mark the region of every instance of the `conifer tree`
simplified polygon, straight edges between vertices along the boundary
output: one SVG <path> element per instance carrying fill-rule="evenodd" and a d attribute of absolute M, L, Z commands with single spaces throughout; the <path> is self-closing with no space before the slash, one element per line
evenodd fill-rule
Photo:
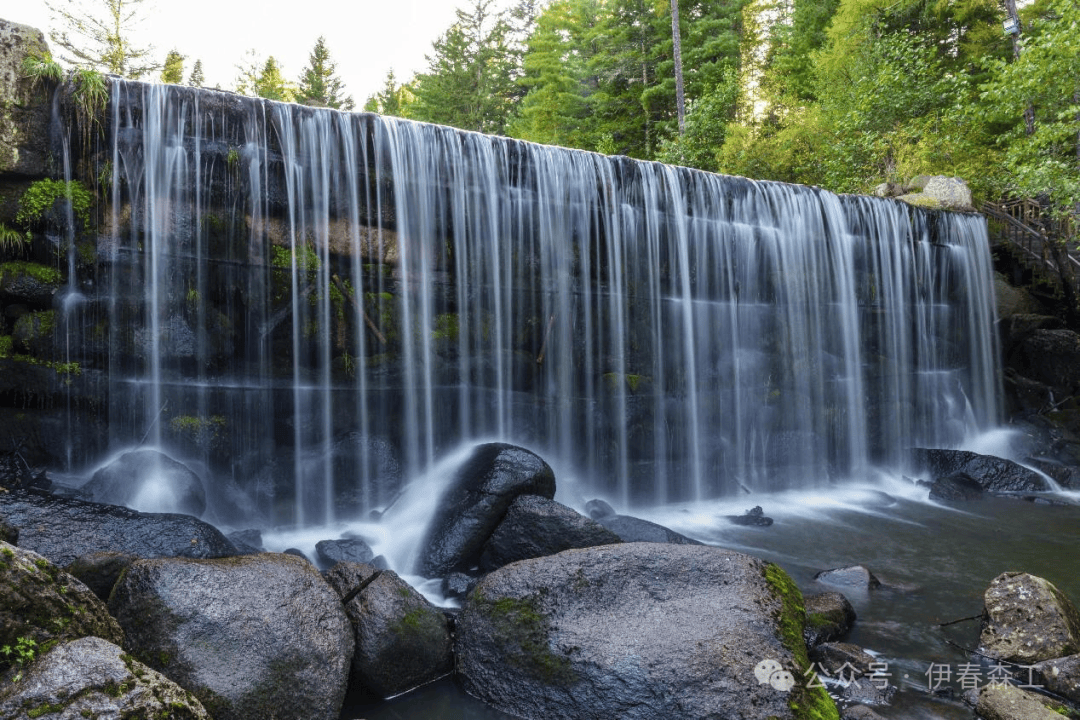
<path fill-rule="evenodd" d="M 168 52 L 161 74 L 161 82 L 169 84 L 179 84 L 183 82 L 183 67 L 185 56 L 181 55 L 178 50 L 174 49 Z"/>
<path fill-rule="evenodd" d="M 299 87 L 296 93 L 296 101 L 302 104 L 346 110 L 354 110 L 355 104 L 351 96 L 345 96 L 343 92 L 344 84 L 336 74 L 336 65 L 332 60 L 324 38 L 320 35 L 309 57 L 309 64 L 302 73 L 299 82 Z"/>
<path fill-rule="evenodd" d="M 187 82 L 188 86 L 198 87 L 202 87 L 205 81 L 201 59 L 197 59 L 193 67 Z"/>
<path fill-rule="evenodd" d="M 152 48 L 136 46 L 131 38 L 135 27 L 139 21 L 139 7 L 144 0 L 92 0 L 85 4 L 76 4 L 70 0 L 46 0 L 46 5 L 54 17 L 54 23 L 65 29 L 50 31 L 50 40 L 66 52 L 58 57 L 62 60 L 78 67 L 112 73 L 136 80 L 162 66 L 150 60 Z"/>

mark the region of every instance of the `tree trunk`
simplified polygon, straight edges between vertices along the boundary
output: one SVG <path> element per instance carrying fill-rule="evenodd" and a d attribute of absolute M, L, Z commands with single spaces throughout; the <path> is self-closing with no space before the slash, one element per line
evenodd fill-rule
<path fill-rule="evenodd" d="M 1020 34 L 1022 31 L 1022 26 L 1018 14 L 1015 0 L 1004 0 L 1007 16 L 1016 23 L 1017 32 L 1011 36 L 1014 58 L 1018 60 L 1020 53 Z M 1035 128 L 1035 118 L 1033 105 L 1029 102 L 1024 111 L 1023 115 L 1025 123 L 1025 130 L 1027 135 L 1033 135 Z"/>
<path fill-rule="evenodd" d="M 681 38 L 679 22 L 678 0 L 671 0 L 672 14 L 672 34 L 673 38 L 676 94 L 679 134 L 683 135 L 685 131 L 685 99 L 681 53 Z"/>

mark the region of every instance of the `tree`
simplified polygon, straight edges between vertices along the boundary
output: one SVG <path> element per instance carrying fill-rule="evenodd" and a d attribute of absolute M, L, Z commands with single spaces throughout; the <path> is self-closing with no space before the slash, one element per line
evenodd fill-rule
<path fill-rule="evenodd" d="M 240 73 L 237 79 L 236 91 L 244 94 L 279 101 L 291 102 L 295 95 L 295 89 L 292 84 L 285 80 L 279 64 L 273 56 L 268 57 L 264 62 L 260 60 L 257 52 L 253 49 L 246 54 L 246 63 L 238 66 Z"/>
<path fill-rule="evenodd" d="M 185 56 L 181 55 L 178 50 L 174 49 L 169 51 L 166 57 L 161 74 L 161 82 L 169 84 L 179 84 L 183 82 L 183 67 Z"/>
<path fill-rule="evenodd" d="M 406 85 L 397 83 L 393 69 L 389 69 L 385 80 L 383 90 L 369 97 L 364 106 L 364 111 L 377 113 L 388 116 L 403 116 L 407 105 L 413 100 L 412 93 Z"/>
<path fill-rule="evenodd" d="M 516 92 L 515 77 L 518 71 L 509 41 L 510 26 L 504 13 L 491 13 L 492 0 L 476 0 L 469 11 L 458 9 L 456 22 L 433 43 L 433 54 L 427 56 L 429 72 L 418 75 L 413 85 L 416 102 L 409 106 L 409 116 L 415 119 L 493 134 L 504 134 L 512 113 Z"/>
<path fill-rule="evenodd" d="M 309 65 L 302 73 L 296 93 L 296 101 L 302 104 L 346 110 L 352 110 L 355 106 L 352 96 L 343 96 L 343 82 L 335 75 L 336 65 L 331 59 L 324 37 L 319 36 L 309 58 Z"/>
<path fill-rule="evenodd" d="M 64 29 L 50 32 L 50 39 L 67 53 L 59 55 L 63 61 L 79 67 L 112 73 L 136 80 L 162 66 L 150 60 L 152 48 L 136 46 L 131 39 L 133 28 L 139 21 L 139 7 L 145 0 L 91 0 L 85 5 L 75 5 L 72 1 L 46 0 L 46 5 L 53 15 L 55 25 L 62 25 Z"/>
<path fill-rule="evenodd" d="M 683 135 L 685 131 L 685 98 L 683 74 L 681 38 L 678 0 L 671 0 L 672 26 L 674 74 L 676 91 L 676 101 L 679 135 Z"/>
<path fill-rule="evenodd" d="M 205 81 L 201 59 L 197 59 L 193 67 L 187 82 L 188 86 L 198 87 L 202 87 Z"/>

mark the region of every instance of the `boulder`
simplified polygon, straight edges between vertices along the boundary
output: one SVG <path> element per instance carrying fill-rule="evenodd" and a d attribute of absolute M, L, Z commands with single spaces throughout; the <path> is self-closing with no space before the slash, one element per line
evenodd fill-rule
<path fill-rule="evenodd" d="M 764 512 L 760 505 L 746 511 L 741 515 L 732 515 L 726 516 L 729 521 L 734 524 L 744 526 L 754 526 L 767 527 L 773 525 L 773 519 L 764 515 Z"/>
<path fill-rule="evenodd" d="M 850 631 L 856 619 L 856 612 L 846 597 L 838 592 L 828 592 L 805 596 L 804 601 L 806 620 L 804 635 L 807 645 L 811 648 L 821 643 L 840 639 Z"/>
<path fill-rule="evenodd" d="M 131 564 L 140 559 L 137 555 L 129 553 L 109 552 L 98 552 L 80 556 L 66 566 L 64 570 L 82 582 L 101 600 L 107 602 L 112 590 L 120 576 Z"/>
<path fill-rule="evenodd" d="M 870 666 L 876 662 L 874 658 L 862 648 L 851 643 L 835 642 L 827 642 L 814 647 L 809 650 L 809 658 L 816 663 L 821 673 L 828 677 L 847 680 L 859 678 L 872 674 L 874 670 Z"/>
<path fill-rule="evenodd" d="M 940 501 L 967 501 L 981 499 L 984 495 L 981 484 L 976 480 L 966 473 L 961 471 L 942 478 L 938 478 L 929 484 L 929 499 Z"/>
<path fill-rule="evenodd" d="M 941 207 L 948 209 L 966 211 L 973 211 L 973 207 L 971 190 L 963 179 L 954 177 L 938 176 L 932 176 L 926 182 L 921 192 L 925 195 L 938 201 Z"/>
<path fill-rule="evenodd" d="M 30 490 L 0 493 L 0 520 L 18 528 L 20 546 L 36 551 L 59 565 L 67 565 L 80 556 L 97 552 L 110 551 L 134 554 L 142 558 L 173 557 L 207 558 L 226 557 L 237 554 L 235 548 L 217 529 L 195 518 L 186 515 L 145 513 L 114 505 L 107 505 Z"/>
<path fill-rule="evenodd" d="M 42 656 L 25 673 L 20 681 L 0 688 L 0 717 L 16 720 L 26 720 L 43 716 L 65 720 L 78 720 L 82 718 L 166 718 L 172 720 L 210 720 L 210 716 L 194 696 L 164 676 L 127 655 L 117 645 L 96 637 L 86 637 L 58 645 Z"/>
<path fill-rule="evenodd" d="M 1066 596 L 1047 580 L 1026 573 L 1006 572 L 995 578 L 984 594 L 985 614 L 979 644 L 979 652 L 992 658 L 1027 665 L 1080 652 L 1080 614 Z"/>
<path fill-rule="evenodd" d="M 886 720 L 881 715 L 865 705 L 856 705 L 842 709 L 840 716 L 842 720 Z"/>
<path fill-rule="evenodd" d="M 1033 675 L 1037 683 L 1050 692 L 1080 704 L 1080 653 L 1069 656 L 1042 661 L 1034 664 L 1033 669 Z"/>
<path fill-rule="evenodd" d="M 185 465 L 156 450 L 142 449 L 126 453 L 93 474 L 90 481 L 81 488 L 82 494 L 92 501 L 125 506 L 138 510 L 153 512 L 171 512 L 199 516 L 206 510 L 206 498 L 202 479 Z"/>
<path fill-rule="evenodd" d="M 480 559 L 480 568 L 486 572 L 519 560 L 547 556 L 567 549 L 589 547 L 622 542 L 618 535 L 600 524 L 553 500 L 533 495 L 525 495 L 517 497 L 509 508 L 504 518 L 486 544 Z"/>
<path fill-rule="evenodd" d="M 855 565 L 821 571 L 813 577 L 818 582 L 828 585 L 866 591 L 881 587 L 881 583 L 870 570 L 860 565 Z"/>
<path fill-rule="evenodd" d="M 503 711 L 525 718 L 694 718 L 790 718 L 837 713 L 826 693 L 797 681 L 809 666 L 802 637 L 803 614 L 801 594 L 780 567 L 731 550 L 699 545 L 628 543 L 573 550 L 505 566 L 487 575 L 470 594 L 457 623 L 457 673 L 467 691 Z"/>
<path fill-rule="evenodd" d="M 104 603 L 79 581 L 36 553 L 0 542 L 0 647 L 14 648 L 21 642 L 32 642 L 37 649 L 61 641 L 88 636 L 97 636 L 119 643 L 123 638 L 120 627 L 110 615 Z M 0 656 L 0 666 L 6 664 L 8 658 Z"/>
<path fill-rule="evenodd" d="M 603 500 L 599 499 L 594 499 L 586 502 L 585 507 L 586 514 L 593 520 L 598 520 L 604 517 L 615 515 L 616 513 L 612 506 Z"/>
<path fill-rule="evenodd" d="M 416 572 L 427 577 L 440 577 L 456 570 L 466 570 L 478 564 L 483 547 L 515 498 L 520 495 L 536 495 L 552 499 L 555 493 L 555 478 L 550 466 L 538 456 L 526 449 L 503 443 L 490 443 L 477 446 L 449 483 L 440 502 L 439 510 L 422 542 Z"/>
<path fill-rule="evenodd" d="M 1044 696 L 1007 684 L 984 686 L 979 692 L 975 711 L 977 716 L 983 720 L 1060 720 L 1067 715 L 1056 708 L 1065 709 L 1062 704 Z"/>
<path fill-rule="evenodd" d="M 110 598 L 109 608 L 125 631 L 125 646 L 134 656 L 193 692 L 216 720 L 276 718 L 280 720 L 336 720 L 344 698 L 354 645 L 353 635 L 340 598 L 308 562 L 288 555 L 269 553 L 214 560 L 175 558 L 136 561 L 124 574 Z"/>
<path fill-rule="evenodd" d="M 925 473 L 934 479 L 947 477 L 962 473 L 974 480 L 986 492 L 1006 493 L 1044 491 L 1049 489 L 1047 482 L 1041 475 L 1010 460 L 962 450 L 916 448 L 912 450 L 911 461 L 917 471 Z"/>
<path fill-rule="evenodd" d="M 372 566 L 355 563 L 341 563 L 327 572 L 327 579 L 345 602 L 345 609 L 354 630 L 356 647 L 352 662 L 352 681 L 382 698 L 395 696 L 453 672 L 452 640 L 446 616 L 391 570 L 379 571 Z"/>
<path fill-rule="evenodd" d="M 316 545 L 316 556 L 322 566 L 329 568 L 339 562 L 368 563 L 373 559 L 374 553 L 368 544 L 363 539 L 353 538 L 351 539 L 327 540 L 319 541 Z"/>
<path fill-rule="evenodd" d="M 33 263 L 3 263 L 0 267 L 0 296 L 8 301 L 16 301 L 40 308 L 51 308 L 54 296 L 59 290 L 62 284 L 62 278 L 53 268 L 47 267 L 42 271 L 40 266 Z M 55 321 L 55 316 L 27 312 L 16 319 L 16 329 L 22 319 L 32 320 L 37 317 L 39 321 L 43 317 L 48 317 Z"/>
<path fill-rule="evenodd" d="M 33 177 L 45 177 L 48 171 L 47 162 L 49 151 L 49 107 L 48 94 L 34 84 L 32 80 L 24 77 L 22 66 L 24 60 L 29 54 L 47 52 L 48 48 L 41 30 L 0 19 L 0 106 L 5 109 L 0 115 L 0 175 L 8 174 Z"/>
<path fill-rule="evenodd" d="M 687 537 L 656 523 L 630 516 L 613 515 L 601 518 L 598 522 L 604 527 L 612 531 L 624 542 L 640 542 L 701 545 L 699 541 Z"/>
<path fill-rule="evenodd" d="M 265 551 L 260 530 L 254 529 L 247 529 L 230 532 L 226 535 L 227 539 L 234 545 L 240 554 L 256 554 Z"/>

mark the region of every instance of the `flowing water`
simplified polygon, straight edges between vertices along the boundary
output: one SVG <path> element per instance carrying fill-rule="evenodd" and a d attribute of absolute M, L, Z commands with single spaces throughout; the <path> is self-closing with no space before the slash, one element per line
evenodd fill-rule
<path fill-rule="evenodd" d="M 405 571 L 417 534 L 461 448 L 485 438 L 521 444 L 544 456 L 557 471 L 560 500 L 579 508 L 592 496 L 702 539 L 780 561 L 806 588 L 815 569 L 862 561 L 902 589 L 854 600 L 861 617 L 855 640 L 911 666 L 939 650 L 924 619 L 976 613 L 971 595 L 1013 560 L 1049 570 L 1056 560 L 1033 549 L 1044 526 L 1076 511 L 988 501 L 964 510 L 938 507 L 899 477 L 909 447 L 956 447 L 997 426 L 1001 418 L 991 267 L 984 220 L 980 216 L 924 211 L 893 201 L 737 178 L 503 139 L 368 114 L 347 114 L 187 88 L 113 80 L 106 153 L 112 175 L 109 231 L 97 250 L 106 268 L 65 320 L 70 360 L 107 367 L 109 451 L 146 443 L 160 448 L 203 474 L 210 489 L 209 519 L 225 526 L 263 528 L 268 548 L 313 544 L 331 531 L 360 533 Z M 366 717 L 496 717 L 454 695 L 444 715 L 440 685 L 401 702 L 429 702 L 427 709 L 365 708 Z M 736 528 L 717 518 L 760 504 L 778 521 L 772 528 Z M 84 473 L 105 459 L 98 450 L 74 447 L 67 470 Z M 999 546 L 1004 523 L 1017 539 Z M 382 523 L 368 517 L 392 504 Z"/>

